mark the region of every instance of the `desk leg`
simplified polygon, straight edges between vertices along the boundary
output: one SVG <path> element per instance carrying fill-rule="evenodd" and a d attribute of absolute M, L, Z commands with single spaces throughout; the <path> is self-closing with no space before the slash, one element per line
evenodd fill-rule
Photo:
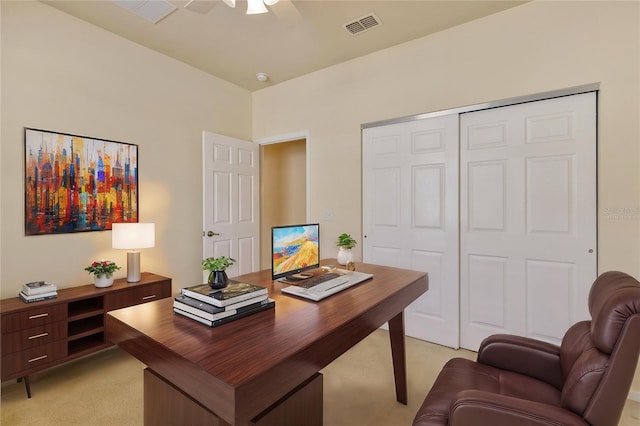
<path fill-rule="evenodd" d="M 404 327 L 404 320 L 403 311 L 400 312 L 388 322 L 389 325 L 390 339 L 392 354 L 394 373 L 397 401 L 407 406 L 407 386 L 406 361 Z"/>

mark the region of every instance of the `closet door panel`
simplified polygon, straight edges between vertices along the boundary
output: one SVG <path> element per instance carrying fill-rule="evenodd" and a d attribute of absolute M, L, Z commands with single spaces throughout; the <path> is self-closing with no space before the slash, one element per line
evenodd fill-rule
<path fill-rule="evenodd" d="M 493 333 L 510 333 L 538 338 L 557 344 L 570 325 L 589 316 L 586 307 L 589 288 L 596 277 L 596 110 L 595 93 L 576 95 L 462 114 L 460 119 L 461 221 L 460 247 L 461 251 L 460 291 L 461 305 L 461 346 L 476 351 L 482 339 Z M 500 259 L 501 271 L 487 267 L 479 267 L 480 259 Z"/>
<path fill-rule="evenodd" d="M 458 177 L 458 116 L 452 115 L 367 129 L 363 130 L 363 261 L 424 271 L 429 273 L 429 290 L 405 311 L 405 327 L 407 335 L 457 348 L 459 343 L 458 338 L 459 303 L 458 296 L 458 204 L 457 199 Z"/>

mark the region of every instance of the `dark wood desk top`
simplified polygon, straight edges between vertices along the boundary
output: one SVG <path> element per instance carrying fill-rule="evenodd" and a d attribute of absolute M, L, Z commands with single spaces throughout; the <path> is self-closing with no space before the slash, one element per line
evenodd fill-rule
<path fill-rule="evenodd" d="M 421 272 L 357 263 L 357 270 L 374 274 L 374 278 L 319 302 L 313 302 L 280 293 L 285 284 L 272 281 L 270 269 L 244 275 L 237 279 L 267 287 L 276 304 L 275 308 L 214 328 L 173 313 L 171 298 L 110 312 L 107 318 L 107 334 L 110 339 L 135 356 L 145 364 L 231 424 L 244 424 L 295 387 L 331 362 L 351 347 L 399 313 L 428 289 L 427 275 Z M 333 258 L 323 263 L 336 263 Z"/>

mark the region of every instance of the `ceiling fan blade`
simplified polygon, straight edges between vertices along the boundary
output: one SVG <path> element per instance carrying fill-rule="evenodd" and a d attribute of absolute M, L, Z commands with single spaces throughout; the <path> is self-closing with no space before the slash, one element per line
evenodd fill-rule
<path fill-rule="evenodd" d="M 278 20 L 287 26 L 293 26 L 302 21 L 303 17 L 298 10 L 291 0 L 279 0 L 276 4 L 270 7 L 271 12 L 276 16 Z"/>

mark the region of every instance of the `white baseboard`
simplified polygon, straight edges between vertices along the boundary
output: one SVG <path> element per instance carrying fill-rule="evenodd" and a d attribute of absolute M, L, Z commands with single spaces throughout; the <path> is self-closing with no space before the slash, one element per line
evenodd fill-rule
<path fill-rule="evenodd" d="M 640 392 L 629 392 L 628 396 L 628 400 L 629 399 L 633 401 L 640 402 Z"/>

